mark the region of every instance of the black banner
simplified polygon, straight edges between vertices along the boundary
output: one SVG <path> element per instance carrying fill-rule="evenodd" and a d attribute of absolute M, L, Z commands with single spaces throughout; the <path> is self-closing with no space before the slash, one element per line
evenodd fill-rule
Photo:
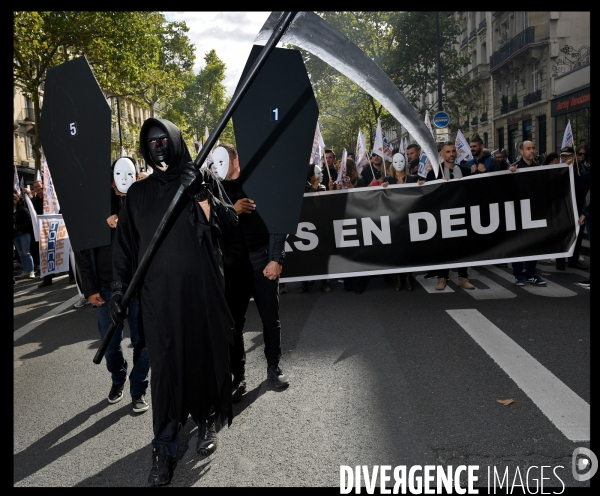
<path fill-rule="evenodd" d="M 481 265 L 505 262 L 564 257 L 572 255 L 579 227 L 577 223 L 572 172 L 572 168 L 563 164 L 522 169 L 514 173 L 508 171 L 470 176 L 461 179 L 432 181 L 420 186 L 416 184 L 373 187 L 305 194 L 297 232 L 286 239 L 286 259 L 280 281 L 322 279 L 341 276 L 368 275 Z"/>

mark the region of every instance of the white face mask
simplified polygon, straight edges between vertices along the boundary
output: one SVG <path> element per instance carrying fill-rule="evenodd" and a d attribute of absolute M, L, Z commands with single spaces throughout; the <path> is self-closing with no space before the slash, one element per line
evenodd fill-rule
<path fill-rule="evenodd" d="M 405 159 L 402 153 L 395 153 L 393 157 L 392 163 L 395 170 L 399 172 L 403 171 L 405 167 Z"/>
<path fill-rule="evenodd" d="M 134 165 L 130 159 L 126 158 L 119 158 L 115 164 L 113 171 L 113 179 L 117 188 L 120 193 L 126 194 L 130 186 L 136 179 L 136 170 Z"/>
<path fill-rule="evenodd" d="M 323 178 L 323 173 L 321 169 L 318 165 L 315 165 L 314 168 L 314 172 L 315 176 L 319 182 L 322 182 Z"/>
<path fill-rule="evenodd" d="M 226 177 L 229 170 L 230 160 L 228 151 L 222 147 L 217 147 L 213 153 L 212 152 L 213 162 L 211 166 L 210 165 L 210 170 L 217 176 L 219 180 L 224 180 Z"/>

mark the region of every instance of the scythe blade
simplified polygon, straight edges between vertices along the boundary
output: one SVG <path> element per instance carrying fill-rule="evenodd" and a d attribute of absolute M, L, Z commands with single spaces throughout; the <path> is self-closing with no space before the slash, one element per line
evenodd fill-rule
<path fill-rule="evenodd" d="M 380 102 L 408 131 L 418 142 L 431 162 L 435 173 L 438 174 L 439 166 L 437 147 L 429 130 L 415 109 L 379 66 L 374 62 L 357 46 L 344 35 L 313 12 L 299 12 L 280 40 L 284 43 L 292 44 L 316 56 L 343 74 Z M 281 16 L 281 12 L 272 12 L 254 41 L 255 45 L 264 45 L 271 35 L 278 20 Z"/>

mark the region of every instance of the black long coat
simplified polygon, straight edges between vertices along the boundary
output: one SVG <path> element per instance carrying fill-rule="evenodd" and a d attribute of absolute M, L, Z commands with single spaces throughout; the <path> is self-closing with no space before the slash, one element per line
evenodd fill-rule
<path fill-rule="evenodd" d="M 184 426 L 189 415 L 196 421 L 207 415 L 213 404 L 221 424 L 232 419 L 229 350 L 234 324 L 224 297 L 224 281 L 219 242 L 220 232 L 234 228 L 238 217 L 218 180 L 210 171 L 202 169 L 203 178 L 212 192 L 210 219 L 206 219 L 194 194 L 202 181 L 200 177 L 180 200 L 139 286 L 141 306 L 140 319 L 150 360 L 153 419 L 155 437 L 176 418 Z M 179 129 L 168 120 L 150 118 L 142 126 L 140 140 L 142 153 L 148 163 L 152 163 L 148 154 L 146 136 L 150 125 L 157 124 L 167 131 L 170 157 L 168 169 L 164 172 L 156 168 L 146 179 L 132 183 L 120 213 L 113 249 L 113 276 L 115 280 L 128 284 L 180 186 L 181 173 L 191 158 Z"/>

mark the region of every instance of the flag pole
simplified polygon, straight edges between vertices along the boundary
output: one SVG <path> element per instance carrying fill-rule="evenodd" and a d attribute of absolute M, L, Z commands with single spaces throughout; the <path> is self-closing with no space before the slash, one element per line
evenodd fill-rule
<path fill-rule="evenodd" d="M 283 12 L 271 36 L 261 51 L 244 78 L 240 81 L 239 86 L 211 134 L 194 161 L 194 166 L 198 169 L 206 159 L 210 151 L 256 76 L 279 41 L 296 16 L 297 12 Z M 121 308 L 127 308 L 136 291 L 140 281 L 148 266 L 153 253 L 161 238 L 180 199 L 190 186 L 181 184 L 162 219 L 141 260 L 123 297 L 121 304 Z M 100 364 L 117 327 L 111 323 L 108 328 L 103 340 L 93 359 L 94 364 Z"/>

